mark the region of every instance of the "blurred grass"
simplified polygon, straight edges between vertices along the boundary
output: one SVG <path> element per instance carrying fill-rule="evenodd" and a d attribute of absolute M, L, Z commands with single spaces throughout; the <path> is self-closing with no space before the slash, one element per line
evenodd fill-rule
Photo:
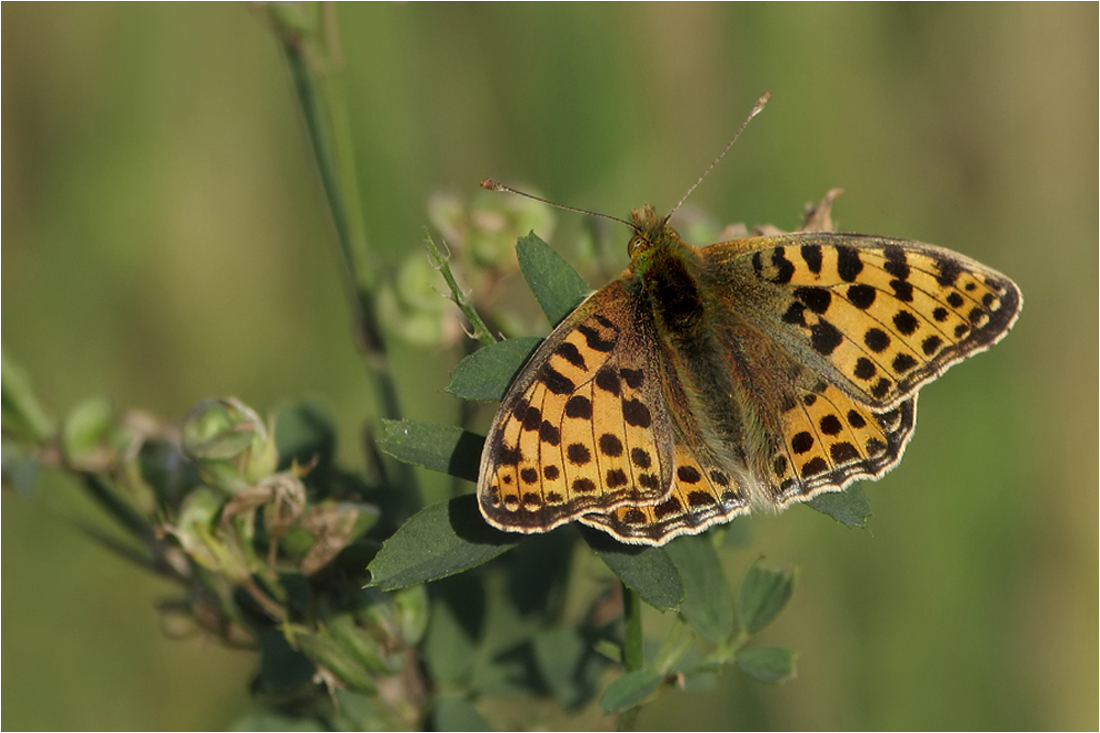
<path fill-rule="evenodd" d="M 370 241 L 390 264 L 421 248 L 427 195 L 443 188 L 469 197 L 485 176 L 534 185 L 556 200 L 620 215 L 647 200 L 667 210 L 719 151 L 761 91 L 772 91 L 772 103 L 689 202 L 725 220 L 796 227 L 802 205 L 835 185 L 847 189 L 834 210 L 842 229 L 907 237 L 957 249 L 1016 278 L 1026 298 L 1022 319 L 1006 342 L 924 391 L 918 433 L 901 467 L 869 491 L 872 533 L 847 531 L 805 509 L 753 520 L 751 552 L 803 566 L 792 607 L 767 634 L 799 650 L 800 678 L 779 689 L 760 689 L 731 675 L 703 699 L 674 693 L 641 715 L 649 728 L 1096 728 L 1097 613 L 1097 5 L 369 5 L 338 8 L 363 207 Z M 2 11 L 3 248 L 2 295 L 4 345 L 59 412 L 89 393 L 106 392 L 120 405 L 178 417 L 203 396 L 233 394 L 263 410 L 286 398 L 317 395 L 335 409 L 347 464 L 358 467 L 360 425 L 374 413 L 332 257 L 329 230 L 283 59 L 259 15 L 244 5 L 4 5 Z M 37 503 L 3 496 L 4 728 L 220 728 L 246 707 L 251 656 L 162 636 L 152 604 L 170 591 L 93 546 Z M 442 392 L 453 357 L 396 346 L 394 357 L 407 417 L 450 423 L 457 401 Z M 67 492 L 47 475 L 43 495 Z"/>

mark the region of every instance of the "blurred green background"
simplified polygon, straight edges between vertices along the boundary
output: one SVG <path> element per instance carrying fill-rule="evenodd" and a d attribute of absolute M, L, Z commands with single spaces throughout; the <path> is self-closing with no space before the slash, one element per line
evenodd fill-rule
<path fill-rule="evenodd" d="M 1017 279 L 1026 299 L 1021 320 L 1004 343 L 923 392 L 918 432 L 900 468 L 866 490 L 874 511 L 870 532 L 850 531 L 806 508 L 751 521 L 752 544 L 732 559 L 738 569 L 758 554 L 802 568 L 795 599 L 767 636 L 799 650 L 799 678 L 779 688 L 761 688 L 729 673 L 710 694 L 668 693 L 640 718 L 644 728 L 1080 729 L 1098 726 L 1097 399 L 1098 146 L 1097 4 L 998 5 L 356 5 L 337 8 L 363 207 L 370 240 L 390 264 L 421 251 L 427 197 L 441 189 L 469 198 L 486 175 L 530 185 L 556 200 L 619 215 L 646 200 L 667 211 L 719 151 L 763 90 L 773 101 L 690 201 L 721 219 L 797 228 L 802 206 L 834 186 L 846 189 L 834 211 L 842 229 L 928 241 L 963 252 Z M 2 12 L 3 341 L 6 355 L 26 366 L 51 407 L 61 413 L 87 394 L 107 393 L 119 404 L 177 418 L 204 396 L 234 394 L 263 411 L 286 399 L 314 396 L 331 405 L 344 437 L 343 460 L 358 468 L 360 425 L 375 413 L 362 362 L 353 345 L 326 217 L 284 60 L 260 10 L 244 5 L 4 5 Z M 254 657 L 163 633 L 153 605 L 173 590 L 97 547 L 59 516 L 74 507 L 67 482 L 48 474 L 33 501 L 5 493 L 2 512 L 3 728 L 225 728 L 251 704 L 246 691 Z M 443 392 L 452 353 L 397 346 L 394 353 L 406 414 L 414 419 L 454 422 L 458 401 Z"/>

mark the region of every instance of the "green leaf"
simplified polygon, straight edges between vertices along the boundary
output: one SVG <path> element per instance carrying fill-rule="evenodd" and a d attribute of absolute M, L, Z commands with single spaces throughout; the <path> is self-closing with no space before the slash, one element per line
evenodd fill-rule
<path fill-rule="evenodd" d="M 371 576 L 371 585 L 391 590 L 437 579 L 465 571 L 489 560 L 514 547 L 523 536 L 502 532 L 489 526 L 480 515 L 474 495 L 466 495 L 428 506 L 414 515 L 391 536 L 368 566 Z"/>
<path fill-rule="evenodd" d="M 557 627 L 544 630 L 536 634 L 533 640 L 534 657 L 542 677 L 563 707 L 572 708 L 584 699 L 584 691 L 578 685 L 581 666 L 588 651 L 586 643 L 576 631 L 570 628 Z"/>
<path fill-rule="evenodd" d="M 684 600 L 680 607 L 680 615 L 707 640 L 718 644 L 729 638 L 733 629 L 733 615 L 732 600 L 720 560 L 713 544 L 707 536 L 689 535 L 680 537 L 667 544 L 664 549 L 678 570 L 684 586 Z"/>
<path fill-rule="evenodd" d="M 430 620 L 422 651 L 424 661 L 436 683 L 447 686 L 465 685 L 470 678 L 477 660 L 477 649 L 484 612 L 484 594 L 482 588 L 475 583 L 460 582 L 450 586 L 443 584 L 443 592 L 433 595 Z"/>
<path fill-rule="evenodd" d="M 532 231 L 518 240 L 516 248 L 517 257 L 525 278 L 551 323 L 555 325 L 562 320 L 588 296 L 591 290 L 584 281 L 568 263 Z"/>
<path fill-rule="evenodd" d="M 451 373 L 451 382 L 445 390 L 458 397 L 469 400 L 500 401 L 515 376 L 541 341 L 538 337 L 522 337 L 504 340 L 480 349 L 461 361 Z"/>
<path fill-rule="evenodd" d="M 677 608 L 684 597 L 684 588 L 678 570 L 663 548 L 628 545 L 614 541 L 605 533 L 585 527 L 578 527 L 586 541 L 621 581 L 638 593 L 643 600 L 661 611 Z"/>
<path fill-rule="evenodd" d="M 638 705 L 661 686 L 664 676 L 656 670 L 648 668 L 644 668 L 627 673 L 611 682 L 608 686 L 600 700 L 600 705 L 606 713 L 616 713 L 623 712 Z"/>
<path fill-rule="evenodd" d="M 79 463 L 92 459 L 108 441 L 110 432 L 114 424 L 114 412 L 110 401 L 105 396 L 94 396 L 84 400 L 71 410 L 65 418 L 62 430 L 62 446 L 68 461 Z"/>
<path fill-rule="evenodd" d="M 383 420 L 383 435 L 378 444 L 382 451 L 402 461 L 447 473 L 473 482 L 477 481 L 484 437 L 452 426 L 406 420 Z"/>
<path fill-rule="evenodd" d="M 432 715 L 435 731 L 491 731 L 495 730 L 468 698 L 454 695 L 446 695 L 438 698 Z"/>
<path fill-rule="evenodd" d="M 831 517 L 837 521 L 849 527 L 865 528 L 867 519 L 871 516 L 869 504 L 861 485 L 855 484 L 840 492 L 829 492 L 820 494 L 806 504 L 812 508 Z"/>
<path fill-rule="evenodd" d="M 775 618 L 787 603 L 792 593 L 796 574 L 794 570 L 776 571 L 762 568 L 758 559 L 748 570 L 740 588 L 737 609 L 739 626 L 748 633 L 755 633 L 763 628 Z"/>
<path fill-rule="evenodd" d="M 6 354 L 0 354 L 0 418 L 5 436 L 14 434 L 18 439 L 39 442 L 47 439 L 54 431 L 53 421 L 41 406 L 33 390 L 29 379 L 23 369 L 7 358 Z"/>
<path fill-rule="evenodd" d="M 792 650 L 781 647 L 752 647 L 740 650 L 735 657 L 735 662 L 740 669 L 751 677 L 761 682 L 772 684 L 779 684 L 795 676 L 795 655 Z"/>

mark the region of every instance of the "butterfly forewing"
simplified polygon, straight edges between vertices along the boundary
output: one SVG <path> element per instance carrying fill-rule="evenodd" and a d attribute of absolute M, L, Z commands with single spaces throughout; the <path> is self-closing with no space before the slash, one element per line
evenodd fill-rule
<path fill-rule="evenodd" d="M 716 244 L 703 250 L 717 278 L 736 285 L 737 312 L 775 340 L 798 359 L 863 402 L 880 409 L 895 405 L 953 364 L 996 343 L 1015 322 L 1021 301 L 1018 289 L 1007 277 L 956 253 L 924 244 L 862 235 L 805 233 Z"/>
<path fill-rule="evenodd" d="M 672 482 L 672 438 L 655 368 L 659 364 L 655 339 L 646 318 L 635 312 L 637 303 L 623 281 L 616 281 L 594 294 L 573 312 L 538 348 L 506 395 L 488 436 L 482 458 L 478 494 L 483 515 L 498 528 L 539 533 L 590 511 L 607 511 L 628 503 L 639 505 L 658 503 L 668 492 Z"/>

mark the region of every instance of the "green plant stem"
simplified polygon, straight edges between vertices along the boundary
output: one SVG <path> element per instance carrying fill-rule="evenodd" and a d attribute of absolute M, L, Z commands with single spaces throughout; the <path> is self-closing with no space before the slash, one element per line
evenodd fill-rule
<path fill-rule="evenodd" d="M 644 665 L 644 656 L 641 611 L 641 598 L 623 582 L 622 587 L 622 599 L 624 611 L 624 664 L 628 673 L 641 669 Z M 634 730 L 640 707 L 634 707 L 620 714 L 617 726 L 618 731 L 627 731 Z"/>
<path fill-rule="evenodd" d="M 340 268 L 355 322 L 355 337 L 373 380 L 382 418 L 398 420 L 402 417 L 394 377 L 389 363 L 384 339 L 378 323 L 374 298 L 379 269 L 369 250 L 359 209 L 348 198 L 357 189 L 354 172 L 354 164 L 342 96 L 334 91 L 331 82 L 325 89 L 306 55 L 303 38 L 283 27 L 279 35 L 288 59 L 311 145 L 335 230 Z M 379 463 L 378 470 L 395 472 L 394 481 L 407 488 L 411 510 L 418 502 L 416 474 L 407 466 L 398 463 L 388 467 Z"/>
<path fill-rule="evenodd" d="M 449 266 L 449 256 L 444 254 L 426 231 L 426 242 L 429 249 L 431 263 L 443 276 L 451 293 L 451 299 L 459 308 L 466 317 L 474 331 L 474 335 L 484 346 L 492 345 L 496 340 L 466 295 L 458 285 Z"/>

